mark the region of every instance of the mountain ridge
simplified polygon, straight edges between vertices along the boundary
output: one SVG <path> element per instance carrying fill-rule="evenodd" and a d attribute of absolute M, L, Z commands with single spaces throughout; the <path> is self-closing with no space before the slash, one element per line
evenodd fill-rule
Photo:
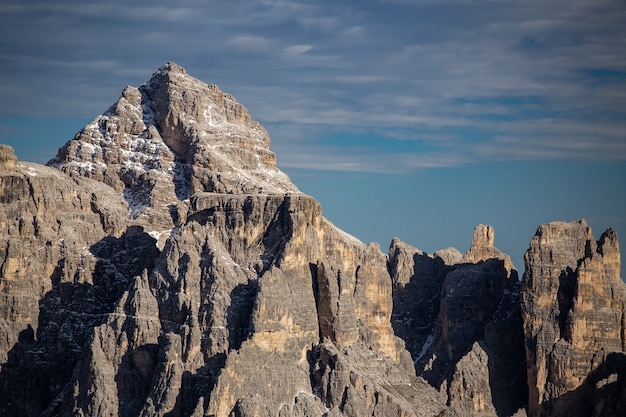
<path fill-rule="evenodd" d="M 65 144 L 46 166 L 18 161 L 10 147 L 0 145 L 0 336 L 0 413 L 19 416 L 111 415 L 130 416 L 485 416 L 620 415 L 626 407 L 626 292 L 619 276 L 619 246 L 615 232 L 606 231 L 597 242 L 585 222 L 542 224 L 531 241 L 521 282 L 509 256 L 495 248 L 493 227 L 477 225 L 470 248 L 464 255 L 452 247 L 429 255 L 394 238 L 386 255 L 378 244 L 361 242 L 324 219 L 319 202 L 299 191 L 277 167 L 267 133 L 232 96 L 188 75 L 182 67 L 167 62 L 141 88 L 127 87 L 117 102 Z M 585 332 L 586 326 L 610 329 L 602 339 Z M 591 372 L 582 370 L 591 357 Z"/>

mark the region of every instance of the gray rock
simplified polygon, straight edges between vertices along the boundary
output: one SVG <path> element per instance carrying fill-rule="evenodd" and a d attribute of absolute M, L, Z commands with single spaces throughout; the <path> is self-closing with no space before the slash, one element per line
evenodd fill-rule
<path fill-rule="evenodd" d="M 10 147 L 0 146 L 0 415 L 25 416 L 296 416 L 386 416 L 525 415 L 528 392 L 524 359 L 528 360 L 532 416 L 561 414 L 610 416 L 624 414 L 625 297 L 619 278 L 619 250 L 615 233 L 609 230 L 596 244 L 584 224 L 542 226 L 527 252 L 522 303 L 516 274 L 509 257 L 495 248 L 492 227 L 477 226 L 470 251 L 461 255 L 454 247 L 429 255 L 394 239 L 386 257 L 377 244 L 364 244 L 324 219 L 319 202 L 301 193 L 276 166 L 267 133 L 232 96 L 189 76 L 180 66 L 170 63 L 161 67 L 143 87 L 127 87 L 117 102 L 70 140 L 46 166 L 18 161 Z"/>
<path fill-rule="evenodd" d="M 593 393 L 601 394 L 600 390 L 590 389 L 587 380 L 595 370 L 605 368 L 609 356 L 626 351 L 626 286 L 619 276 L 620 266 L 619 246 L 616 233 L 611 230 L 606 231 L 597 242 L 585 220 L 577 222 L 557 222 L 541 225 L 532 239 L 525 257 L 526 271 L 523 278 L 522 301 L 529 387 L 529 416 L 571 415 L 576 416 L 590 415 L 601 401 Z M 616 371 L 620 381 L 626 378 L 624 374 Z"/>
<path fill-rule="evenodd" d="M 479 225 L 475 230 L 471 248 L 462 256 L 454 247 L 429 255 L 394 239 L 389 251 L 389 269 L 394 285 L 394 306 L 392 321 L 396 334 L 404 339 L 416 365 L 417 375 L 421 376 L 445 395 L 447 404 L 460 415 L 489 416 L 510 415 L 526 404 L 527 392 L 524 363 L 523 338 L 519 301 L 519 282 L 509 257 L 493 247 L 494 231 L 490 226 Z"/>
<path fill-rule="evenodd" d="M 117 102 L 78 133 L 47 163 L 69 174 L 89 177 L 108 184 L 123 194 L 128 202 L 132 217 L 151 230 L 161 232 L 184 222 L 185 200 L 199 192 L 236 193 L 248 194 L 297 192 L 297 188 L 291 183 L 286 175 L 276 168 L 275 156 L 269 149 L 270 138 L 264 128 L 250 117 L 246 109 L 231 96 L 222 92 L 214 85 L 208 85 L 188 75 L 184 69 L 173 63 L 168 63 L 157 70 L 146 84 L 138 88 L 127 86 Z"/>
<path fill-rule="evenodd" d="M 0 169 L 5 170 L 15 169 L 17 166 L 17 158 L 12 147 L 8 145 L 0 144 Z"/>
<path fill-rule="evenodd" d="M 118 102 L 66 144 L 49 164 L 70 175 L 58 174 L 64 181 L 98 181 L 122 202 L 110 205 L 98 197 L 90 205 L 102 224 L 115 228 L 114 213 L 123 212 L 125 232 L 119 237 L 105 236 L 90 246 L 99 267 L 85 273 L 95 283 L 116 276 L 118 284 L 99 320 L 88 324 L 84 340 L 77 342 L 76 359 L 67 365 L 73 372 L 59 379 L 53 400 L 42 401 L 45 414 L 145 416 L 168 415 L 319 415 L 323 413 L 350 415 L 358 411 L 359 389 L 344 411 L 327 407 L 311 382 L 311 372 L 318 364 L 315 347 L 328 338 L 334 346 L 348 348 L 362 356 L 371 352 L 394 369 L 392 380 L 414 378 L 414 367 L 401 339 L 395 337 L 391 326 L 392 292 L 385 258 L 377 244 L 366 245 L 343 232 L 323 218 L 318 202 L 300 193 L 284 174 L 277 170 L 266 133 L 231 96 L 188 76 L 182 68 L 170 63 L 157 71 L 149 82 L 138 89 L 127 87 Z M 406 402 L 402 394 L 390 389 L 377 407 L 377 415 L 406 415 L 422 398 Z M 423 397 L 425 410 L 444 411 L 446 406 L 427 395 Z M 425 392 L 435 392 L 422 382 Z"/>

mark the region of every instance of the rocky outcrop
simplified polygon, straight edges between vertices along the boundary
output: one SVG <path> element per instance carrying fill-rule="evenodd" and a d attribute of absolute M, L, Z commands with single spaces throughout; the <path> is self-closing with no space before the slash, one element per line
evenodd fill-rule
<path fill-rule="evenodd" d="M 582 415 L 616 415 L 598 412 L 598 406 L 608 410 L 613 406 L 620 408 L 619 394 L 610 400 L 611 404 L 597 398 L 599 386 L 587 382 L 589 375 L 602 368 L 605 378 L 612 374 L 608 362 L 619 362 L 618 358 L 626 349 L 626 286 L 620 278 L 620 252 L 616 233 L 609 229 L 596 241 L 589 226 L 583 220 L 569 223 L 559 222 L 540 225 L 525 256 L 526 272 L 523 277 L 522 300 L 529 386 L 529 411 L 531 416 Z M 626 375 L 615 369 L 613 383 L 623 386 Z M 621 410 L 625 406 L 621 398 Z"/>
<path fill-rule="evenodd" d="M 452 271 L 453 267 L 448 265 L 437 255 L 432 256 L 402 242 L 395 237 L 391 243 L 388 256 L 389 271 L 393 282 L 393 306 L 392 323 L 395 333 L 405 340 L 407 349 L 411 354 L 414 361 L 420 361 L 426 354 L 433 341 L 435 324 L 440 311 L 442 286 L 448 272 Z M 459 252 L 458 257 L 460 261 L 461 254 Z"/>
<path fill-rule="evenodd" d="M 17 168 L 17 158 L 14 152 L 14 150 L 11 146 L 2 144 L 0 147 L 0 168 L 4 171 Z"/>
<path fill-rule="evenodd" d="M 153 247 L 154 240 L 140 230 L 128 231 L 127 206 L 123 198 L 111 188 L 99 182 L 83 178 L 71 178 L 52 168 L 18 161 L 11 148 L 3 146 L 0 169 L 0 288 L 0 415 L 36 415 L 51 402 L 69 378 L 91 334 L 93 326 L 99 324 L 128 285 L 128 275 L 141 268 L 133 268 L 136 263 L 149 262 L 150 257 L 139 260 L 125 258 L 124 247 L 141 246 L 138 240 L 129 236 L 144 236 Z M 103 252 L 103 246 L 116 245 L 114 260 Z"/>
<path fill-rule="evenodd" d="M 525 405 L 526 397 L 523 339 L 518 299 L 519 287 L 517 273 L 508 257 L 493 246 L 494 232 L 491 226 L 478 225 L 475 229 L 471 247 L 464 255 L 451 248 L 429 255 L 394 239 L 389 252 L 389 269 L 394 285 L 394 307 L 392 322 L 396 333 L 405 340 L 415 362 L 417 373 L 444 394 L 451 409 L 462 415 L 509 416 Z"/>
<path fill-rule="evenodd" d="M 319 202 L 301 193 L 277 167 L 266 132 L 233 97 L 188 75 L 182 68 L 170 62 L 159 69 L 143 87 L 127 87 L 118 101 L 70 140 L 46 166 L 18 161 L 10 147 L 0 148 L 0 415 L 23 416 L 269 416 L 273 417 L 344 416 L 522 416 L 529 397 L 531 415 L 624 415 L 626 325 L 624 285 L 619 280 L 619 249 L 615 232 L 607 231 L 596 243 L 585 223 L 542 225 L 527 254 L 523 294 L 510 258 L 494 247 L 494 228 L 479 224 L 466 254 L 450 248 L 429 255 L 394 239 L 386 256 L 377 244 L 364 244 L 324 219 Z"/>
<path fill-rule="evenodd" d="M 462 255 L 461 262 L 464 263 L 470 263 L 474 264 L 491 259 L 497 259 L 502 260 L 509 275 L 515 274 L 514 279 L 517 279 L 517 271 L 515 270 L 509 255 L 502 252 L 498 249 L 494 247 L 494 230 L 492 226 L 481 224 L 475 227 L 471 246 L 469 250 Z"/>
<path fill-rule="evenodd" d="M 399 365 L 384 355 L 376 354 L 373 350 L 351 347 L 338 348 L 333 343 L 323 343 L 315 348 L 312 353 L 313 364 L 312 375 L 314 389 L 329 410 L 327 415 L 386 416 L 400 415 L 417 416 L 449 415 L 442 404 L 446 400 L 422 379 L 406 373 Z"/>
<path fill-rule="evenodd" d="M 187 415 L 275 415 L 280 412 L 290 416 L 306 402 L 310 410 L 329 411 L 338 416 L 359 405 L 364 397 L 370 398 L 374 408 L 379 400 L 393 405 L 379 405 L 381 415 L 433 415 L 446 411 L 436 392 L 415 377 L 411 363 L 401 341 L 394 336 L 389 321 L 391 310 L 391 288 L 384 269 L 384 257 L 375 245 L 364 245 L 347 236 L 323 219 L 318 203 L 308 196 L 230 195 L 203 194 L 195 196 L 188 222 L 169 239 L 150 276 L 138 277 L 121 299 L 113 315 L 96 330 L 94 339 L 72 382 L 62 397 L 60 409 L 91 415 L 94 411 L 124 415 L 164 415 L 168 413 Z M 354 356 L 367 358 L 374 353 L 378 359 L 368 369 L 367 376 L 354 364 L 351 373 L 344 374 L 320 352 L 340 348 Z M 94 388 L 100 384 L 119 387 L 120 376 L 133 387 L 127 398 Z M 339 304 L 353 320 L 350 326 L 339 325 L 342 316 L 328 311 L 325 306 Z M 379 372 L 376 381 L 355 385 L 355 378 L 372 378 Z M 342 289 L 335 293 L 320 289 L 322 283 Z M 410 408 L 416 405 L 434 413 L 416 414 Z M 395 371 L 386 378 L 379 360 Z M 354 389 L 361 393 L 347 399 L 342 394 Z M 138 299 L 143 299 L 148 306 L 139 311 Z M 325 376 L 311 380 L 312 370 Z M 403 391 L 386 384 L 406 386 Z M 333 388 L 332 395 L 328 390 L 329 379 Z M 99 379 L 84 377 L 96 374 Z"/>
<path fill-rule="evenodd" d="M 208 84 L 189 76 L 183 68 L 173 63 L 169 63 L 159 68 L 145 85 L 138 88 L 128 86 L 117 102 L 78 133 L 59 152 L 48 164 L 68 174 L 92 178 L 105 183 L 124 195 L 131 211 L 131 217 L 152 230 L 162 231 L 184 222 L 186 204 L 180 203 L 198 192 L 238 193 L 248 194 L 297 192 L 297 188 L 290 182 L 287 176 L 276 168 L 274 155 L 269 149 L 270 139 L 264 128 L 250 117 L 246 109 L 231 96 L 220 91 L 217 86 Z"/>
<path fill-rule="evenodd" d="M 335 227 L 323 217 L 319 203 L 300 192 L 276 166 L 266 133 L 231 96 L 190 77 L 174 63 L 159 69 L 145 86 L 126 88 L 118 102 L 69 141 L 47 167 L 16 163 L 6 148 L 0 149 L 3 170 L 3 237 L 7 239 L 1 278 L 7 318 L 2 324 L 6 359 L 0 372 L 0 413 L 14 416 L 99 415 L 140 416 L 296 416 L 343 415 L 428 416 L 448 413 L 441 396 L 415 375 L 412 359 L 390 325 L 393 302 L 386 257 L 375 243 L 367 245 Z"/>

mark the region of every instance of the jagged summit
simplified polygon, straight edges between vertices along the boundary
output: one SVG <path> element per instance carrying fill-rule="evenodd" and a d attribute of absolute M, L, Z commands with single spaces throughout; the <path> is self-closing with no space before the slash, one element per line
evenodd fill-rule
<path fill-rule="evenodd" d="M 492 226 L 480 224 L 475 227 L 471 246 L 469 250 L 463 254 L 462 261 L 464 262 L 475 263 L 488 260 L 489 259 L 500 259 L 504 261 L 504 265 L 510 277 L 513 273 L 517 279 L 517 272 L 510 258 L 510 256 L 502 252 L 494 246 L 494 230 Z"/>
<path fill-rule="evenodd" d="M 231 95 L 223 93 L 216 85 L 209 84 L 192 77 L 179 65 L 169 62 L 158 69 L 147 83 L 138 88 L 127 86 L 118 101 L 74 136 L 48 164 L 69 174 L 89 177 L 105 183 L 123 193 L 129 205 L 132 217 L 154 228 L 167 229 L 176 223 L 182 209 L 179 203 L 197 192 L 209 192 L 235 194 L 282 193 L 296 193 L 298 189 L 283 172 L 276 168 L 276 155 L 269 150 L 270 139 L 265 129 L 251 118 L 244 106 L 238 103 Z"/>
<path fill-rule="evenodd" d="M 494 247 L 494 228 L 478 224 L 466 254 L 451 247 L 429 255 L 394 238 L 386 256 L 377 244 L 364 244 L 324 219 L 320 203 L 302 193 L 276 168 L 267 133 L 234 98 L 186 74 L 182 67 L 168 62 L 142 87 L 126 87 L 118 101 L 63 147 L 47 167 L 17 160 L 12 147 L 0 145 L 0 416 L 114 416 L 125 417 L 189 416 L 378 417 L 626 416 L 626 286 L 621 280 L 618 235 L 610 229 L 596 241 L 585 221 L 540 225 L 525 255 L 526 270 L 520 283 L 508 256 Z"/>
<path fill-rule="evenodd" d="M 156 74 L 177 73 L 184 74 L 186 75 L 187 73 L 185 69 L 181 66 L 175 63 L 170 61 L 160 67 L 153 75 L 153 78 Z"/>

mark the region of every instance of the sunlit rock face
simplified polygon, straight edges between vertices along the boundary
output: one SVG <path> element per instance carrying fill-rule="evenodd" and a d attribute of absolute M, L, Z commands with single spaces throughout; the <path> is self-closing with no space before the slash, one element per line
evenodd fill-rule
<path fill-rule="evenodd" d="M 267 133 L 233 97 L 193 77 L 173 62 L 159 68 L 145 85 L 125 88 L 117 102 L 65 144 L 47 166 L 19 161 L 10 147 L 0 144 L 0 416 L 137 416 L 298 417 L 524 416 L 527 406 L 531 416 L 620 416 L 626 414 L 625 290 L 619 279 L 619 251 L 616 234 L 608 230 L 597 243 L 585 223 L 541 225 L 527 252 L 523 284 L 509 257 L 494 247 L 494 228 L 479 224 L 466 254 L 451 247 L 429 255 L 394 238 L 386 255 L 377 244 L 364 244 L 324 219 L 319 202 L 301 192 L 277 166 Z"/>
<path fill-rule="evenodd" d="M 392 289 L 386 258 L 377 244 L 366 245 L 327 222 L 317 201 L 303 194 L 277 169 L 267 133 L 233 97 L 188 75 L 184 69 L 170 62 L 159 69 L 143 87 L 127 87 L 117 102 L 65 144 L 47 166 L 19 163 L 9 147 L 0 147 L 1 176 L 0 249 L 2 300 L 0 394 L 0 414 L 17 416 L 94 415 L 141 416 L 318 416 L 322 415 L 431 416 L 448 414 L 445 399 L 415 374 L 410 355 L 391 327 Z"/>
<path fill-rule="evenodd" d="M 626 376 L 622 362 L 626 348 L 626 286 L 620 278 L 620 255 L 617 234 L 609 229 L 596 241 L 589 226 L 582 220 L 570 223 L 558 222 L 540 225 L 525 256 L 526 272 L 523 278 L 522 301 L 529 387 L 529 412 L 531 416 L 586 415 L 617 415 L 617 409 L 625 410 L 624 396 L 612 395 L 610 387 L 620 383 L 623 389 Z M 601 384 L 602 380 L 612 374 L 611 367 L 615 367 L 615 380 Z"/>
<path fill-rule="evenodd" d="M 157 70 L 146 84 L 139 87 L 127 87 L 115 104 L 80 131 L 48 164 L 66 173 L 96 179 L 123 193 L 129 204 L 131 216 L 155 230 L 170 228 L 184 221 L 184 207 L 181 203 L 197 192 L 211 192 L 245 194 L 298 192 L 284 173 L 277 169 L 275 155 L 269 149 L 270 139 L 265 129 L 250 117 L 246 109 L 231 96 L 220 91 L 217 86 L 207 84 L 188 75 L 183 68 L 173 63 L 168 63 Z"/>

